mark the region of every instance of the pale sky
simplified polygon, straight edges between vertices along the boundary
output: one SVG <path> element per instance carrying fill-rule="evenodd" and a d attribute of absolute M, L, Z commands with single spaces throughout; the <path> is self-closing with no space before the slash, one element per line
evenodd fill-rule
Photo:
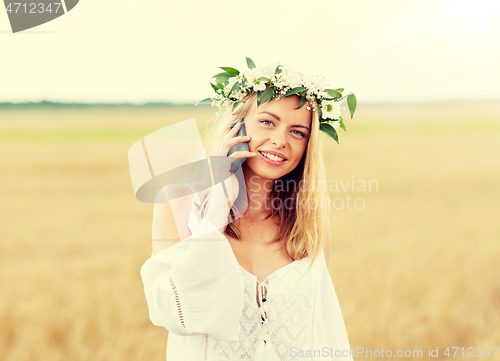
<path fill-rule="evenodd" d="M 73 10 L 54 21 L 20 33 L 12 34 L 6 12 L 0 10 L 0 101 L 37 101 L 42 100 L 84 102 L 130 102 L 139 103 L 153 101 L 194 102 L 213 95 L 208 79 L 220 71 L 219 66 L 232 66 L 242 71 L 246 65 L 245 57 L 249 56 L 260 66 L 280 61 L 311 75 L 320 74 L 326 77 L 334 88 L 342 87 L 355 93 L 359 102 L 396 102 L 500 99 L 500 0 L 421 0 L 417 1 L 387 0 L 312 1 L 274 0 L 230 1 L 82 0 Z"/>

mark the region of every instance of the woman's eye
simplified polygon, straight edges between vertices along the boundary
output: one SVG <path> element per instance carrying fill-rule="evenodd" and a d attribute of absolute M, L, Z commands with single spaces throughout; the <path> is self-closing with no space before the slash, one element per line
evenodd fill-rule
<path fill-rule="evenodd" d="M 297 134 L 303 137 L 305 136 L 305 134 L 299 131 L 295 130 L 292 131 L 294 132 L 298 132 L 294 134 Z"/>
<path fill-rule="evenodd" d="M 293 134 L 295 134 L 298 135 L 302 137 L 305 137 L 305 134 L 304 133 L 297 130 L 292 130 L 292 132 L 297 132 Z M 271 121 L 267 120 L 261 120 L 261 123 L 267 125 L 274 125 Z"/>

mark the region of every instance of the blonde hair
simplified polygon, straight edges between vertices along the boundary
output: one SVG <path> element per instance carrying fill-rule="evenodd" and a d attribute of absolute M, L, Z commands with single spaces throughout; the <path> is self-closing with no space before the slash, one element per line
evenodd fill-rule
<path fill-rule="evenodd" d="M 303 156 L 296 168 L 276 181 L 271 193 L 271 204 L 274 211 L 265 218 L 266 219 L 279 214 L 279 231 L 274 241 L 285 239 L 287 252 L 292 259 L 296 260 L 309 257 L 311 265 L 324 243 L 327 234 L 328 218 L 324 205 L 326 203 L 329 210 L 330 200 L 326 185 L 326 178 L 324 161 L 322 151 L 322 140 L 320 136 L 318 111 L 312 111 L 312 118 L 310 136 Z M 214 154 L 220 144 L 220 140 L 232 125 L 240 118 L 244 118 L 250 111 L 257 95 L 254 93 L 246 98 L 245 103 L 233 114 L 230 109 L 212 118 L 208 123 L 208 131 L 204 136 L 205 150 L 207 155 Z M 233 237 L 241 240 L 241 232 L 235 224 L 231 222 L 227 226 L 226 231 Z M 238 211 L 238 198 L 230 212 L 233 217 L 237 219 Z M 202 213 L 206 208 L 207 202 L 203 202 Z M 292 182 L 292 190 L 288 187 Z"/>

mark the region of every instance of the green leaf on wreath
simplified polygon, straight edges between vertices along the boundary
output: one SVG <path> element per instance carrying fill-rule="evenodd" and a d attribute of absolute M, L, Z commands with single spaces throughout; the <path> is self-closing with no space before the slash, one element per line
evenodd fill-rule
<path fill-rule="evenodd" d="M 258 103 L 258 106 L 273 98 L 274 89 L 275 87 L 274 86 L 270 86 L 264 91 L 258 91 L 257 99 Z"/>
<path fill-rule="evenodd" d="M 336 131 L 330 124 L 326 123 L 320 123 L 320 130 L 333 139 L 339 144 L 337 132 Z"/>
<path fill-rule="evenodd" d="M 227 72 L 224 72 L 217 74 L 212 78 L 215 78 L 216 82 L 220 84 L 222 84 L 227 81 L 231 77 Z"/>
<path fill-rule="evenodd" d="M 343 95 L 341 93 L 336 90 L 332 89 L 325 89 L 325 90 L 331 97 L 335 98 L 339 98 Z"/>
<path fill-rule="evenodd" d="M 268 82 L 269 84 L 270 80 L 270 79 L 266 77 L 260 77 L 254 81 L 257 83 L 258 83 L 262 81 Z"/>
<path fill-rule="evenodd" d="M 218 88 L 219 89 L 218 85 L 216 85 L 211 82 L 210 83 L 210 84 L 215 92 L 217 92 Z"/>
<path fill-rule="evenodd" d="M 200 104 L 208 102 L 211 102 L 211 98 L 206 98 L 202 100 L 195 104 L 196 107 L 199 103 Z"/>
<path fill-rule="evenodd" d="M 256 67 L 256 66 L 252 59 L 248 57 L 246 57 L 246 60 L 248 68 L 252 69 Z"/>
<path fill-rule="evenodd" d="M 345 124 L 341 116 L 339 119 L 340 127 L 346 132 Z"/>
<path fill-rule="evenodd" d="M 295 87 L 297 88 L 290 89 L 283 97 L 283 98 L 289 96 L 289 95 L 293 95 L 301 92 L 307 89 L 304 87 Z"/>
<path fill-rule="evenodd" d="M 229 93 L 230 96 L 233 92 L 236 92 L 241 89 L 241 88 L 238 82 L 235 82 L 232 87 Z"/>
<path fill-rule="evenodd" d="M 347 97 L 347 101 L 349 110 L 350 111 L 351 119 L 352 119 L 356 109 L 357 103 L 357 102 L 356 98 L 354 94 L 350 93 Z"/>
<path fill-rule="evenodd" d="M 231 67 L 219 67 L 224 70 L 232 77 L 239 75 L 240 72 L 236 69 Z"/>
<path fill-rule="evenodd" d="M 294 109 L 297 110 L 303 107 L 305 104 L 307 100 L 305 96 L 301 96 L 301 98 L 299 106 L 296 108 Z"/>

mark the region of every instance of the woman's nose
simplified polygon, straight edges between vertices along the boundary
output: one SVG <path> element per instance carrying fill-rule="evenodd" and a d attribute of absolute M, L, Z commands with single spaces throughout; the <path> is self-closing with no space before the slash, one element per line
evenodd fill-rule
<path fill-rule="evenodd" d="M 276 148 L 278 149 L 283 148 L 286 143 L 286 136 L 283 131 L 277 130 L 276 130 L 271 139 L 271 141 Z"/>

